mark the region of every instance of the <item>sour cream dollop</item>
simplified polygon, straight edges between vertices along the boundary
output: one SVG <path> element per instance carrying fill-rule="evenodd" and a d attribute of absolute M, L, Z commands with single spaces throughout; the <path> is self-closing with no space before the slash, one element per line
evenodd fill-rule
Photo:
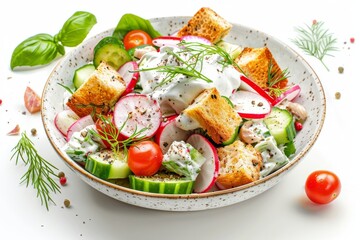
<path fill-rule="evenodd" d="M 140 83 L 143 89 L 142 93 L 147 94 L 151 97 L 159 102 L 163 115 L 169 115 L 175 113 L 179 114 L 183 110 L 191 104 L 191 103 L 203 90 L 216 87 L 222 96 L 229 97 L 240 85 L 240 75 L 242 74 L 231 65 L 226 65 L 222 64 L 223 58 L 218 54 L 207 55 L 203 57 L 203 61 L 194 63 L 193 54 L 190 50 L 185 52 L 183 48 L 172 46 L 161 47 L 159 52 L 151 52 L 144 55 L 140 62 Z M 170 76 L 169 73 L 159 71 L 159 67 L 164 66 L 179 66 L 188 68 L 189 64 L 194 64 L 194 69 L 212 82 L 208 82 L 201 78 L 182 74 L 177 74 Z"/>

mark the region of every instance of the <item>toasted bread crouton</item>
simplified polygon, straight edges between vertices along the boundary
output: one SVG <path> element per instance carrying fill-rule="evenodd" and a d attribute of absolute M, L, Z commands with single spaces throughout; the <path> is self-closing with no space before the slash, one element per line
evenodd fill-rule
<path fill-rule="evenodd" d="M 181 114 L 185 115 L 188 118 L 198 123 L 199 126 L 206 131 L 209 136 L 215 143 L 220 144 L 224 142 L 228 141 L 234 137 L 241 123 L 242 119 L 234 109 L 230 105 L 227 100 L 222 97 L 216 88 L 212 88 L 205 90 L 196 97 L 193 103 L 183 110 Z"/>
<path fill-rule="evenodd" d="M 125 83 L 123 79 L 116 70 L 106 63 L 102 62 L 97 68 L 90 76 L 88 80 L 83 83 L 73 94 L 66 103 L 68 107 L 74 111 L 78 116 L 82 117 L 90 114 L 95 112 L 99 114 L 103 114 L 107 113 L 110 109 L 117 101 L 121 95 L 125 90 Z"/>
<path fill-rule="evenodd" d="M 262 88 L 267 88 L 269 79 L 269 71 L 271 68 L 271 79 L 275 80 L 277 78 L 281 78 L 282 72 L 278 64 L 267 47 L 255 48 L 245 47 L 238 57 L 234 60 L 247 77 L 258 85 Z M 288 80 L 283 78 L 277 85 L 278 87 L 283 88 L 287 85 Z"/>
<path fill-rule="evenodd" d="M 202 7 L 189 21 L 177 34 L 177 36 L 182 37 L 182 36 L 191 35 L 203 37 L 207 39 L 212 43 L 216 43 L 226 36 L 232 28 L 232 25 L 219 15 L 210 8 Z"/>
<path fill-rule="evenodd" d="M 260 153 L 250 144 L 245 145 L 244 143 L 239 140 L 237 140 L 230 145 L 223 147 L 217 149 L 219 159 L 220 163 L 219 174 L 217 180 L 217 182 L 222 188 L 227 189 L 243 185 L 254 181 L 260 179 L 260 170 L 262 166 L 262 158 Z"/>

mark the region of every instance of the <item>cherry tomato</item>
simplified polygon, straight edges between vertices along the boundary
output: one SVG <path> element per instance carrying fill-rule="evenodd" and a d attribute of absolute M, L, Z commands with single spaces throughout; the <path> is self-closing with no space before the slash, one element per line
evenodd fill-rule
<path fill-rule="evenodd" d="M 144 31 L 140 30 L 131 30 L 133 31 L 129 31 L 125 36 L 123 40 L 124 44 L 126 50 L 128 50 L 135 47 L 146 44 L 152 44 L 152 39 L 150 35 Z"/>
<path fill-rule="evenodd" d="M 137 143 L 131 146 L 128 151 L 128 164 L 130 169 L 135 175 L 142 176 L 150 176 L 156 173 L 160 168 L 162 164 L 163 155 L 161 149 L 158 144 L 154 142 L 149 140 L 145 140 Z"/>
<path fill-rule="evenodd" d="M 337 198 L 340 193 L 341 189 L 341 183 L 338 177 L 335 173 L 329 171 L 323 170 L 318 170 L 311 173 L 308 177 L 306 181 L 305 187 L 305 191 L 309 199 L 315 203 L 322 204 L 326 204 L 331 202 Z"/>

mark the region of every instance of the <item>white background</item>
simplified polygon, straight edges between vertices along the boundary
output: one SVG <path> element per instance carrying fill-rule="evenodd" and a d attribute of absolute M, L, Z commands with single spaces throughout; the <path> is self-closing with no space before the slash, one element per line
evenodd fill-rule
<path fill-rule="evenodd" d="M 304 0 L 300 1 L 204 1 L 165 1 L 81 0 L 67 1 L 13 0 L 0 7 L 0 98 L 2 102 L 0 109 L 0 214 L 2 219 L 0 227 L 1 239 L 42 239 L 196 239 L 359 239 L 358 230 L 360 210 L 358 197 L 360 192 L 358 143 L 359 139 L 359 122 L 355 116 L 359 110 L 359 48 L 360 38 L 358 25 L 360 21 L 355 0 L 325 1 Z M 288 44 L 301 53 L 314 69 L 322 82 L 327 99 L 327 111 L 325 123 L 317 142 L 299 165 L 278 184 L 267 192 L 241 203 L 217 209 L 195 212 L 168 212 L 145 209 L 119 202 L 100 193 L 83 182 L 65 165 L 49 143 L 43 128 L 40 114 L 24 114 L 23 96 L 26 86 L 31 86 L 40 96 L 46 80 L 57 62 L 47 66 L 26 71 L 12 72 L 9 67 L 12 50 L 23 40 L 38 33 L 56 34 L 68 17 L 80 10 L 92 12 L 98 21 L 89 36 L 115 26 L 124 13 L 133 13 L 145 18 L 173 16 L 191 16 L 203 6 L 209 6 L 229 21 L 239 23 L 267 33 Z M 28 133 L 35 127 L 39 133 L 32 139 L 40 154 L 68 175 L 68 184 L 61 188 L 61 194 L 52 195 L 56 205 L 50 205 L 49 211 L 41 205 L 35 190 L 20 183 L 20 179 L 26 168 L 10 160 L 11 151 L 20 137 L 5 135 L 17 124 Z M 339 51 L 334 53 L 335 57 L 328 57 L 324 60 L 331 71 L 327 71 L 316 59 L 306 55 L 289 41 L 296 35 L 293 27 L 311 23 L 314 19 L 324 22 L 337 39 Z M 338 199 L 327 205 L 314 205 L 305 197 L 304 186 L 307 175 L 318 168 L 335 172 L 341 179 L 342 191 Z M 65 198 L 71 199 L 71 208 L 62 207 Z M 340 65 L 345 69 L 343 75 L 337 72 Z M 335 94 L 339 90 L 342 99 L 336 100 Z M 348 42 L 351 37 L 355 37 L 355 43 Z"/>

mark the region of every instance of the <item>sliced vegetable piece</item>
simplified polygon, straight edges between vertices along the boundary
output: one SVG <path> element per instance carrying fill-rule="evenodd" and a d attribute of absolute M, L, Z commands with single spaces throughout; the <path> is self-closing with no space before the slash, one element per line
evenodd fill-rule
<path fill-rule="evenodd" d="M 79 117 L 76 113 L 69 109 L 67 109 L 57 113 L 54 119 L 54 123 L 57 129 L 65 136 L 66 136 L 69 129 L 72 124 L 76 122 L 79 118 Z"/>
<path fill-rule="evenodd" d="M 136 85 L 140 75 L 136 70 L 138 70 L 138 66 L 137 62 L 133 61 L 130 61 L 121 66 L 118 72 L 122 77 L 126 84 L 126 88 L 123 94 L 121 95 L 125 95 L 133 91 Z"/>
<path fill-rule="evenodd" d="M 142 30 L 138 29 L 134 30 L 132 30 L 127 33 L 124 37 L 123 42 L 124 40 L 124 46 L 126 50 L 130 50 L 132 48 L 137 47 L 141 45 L 147 44 L 151 44 L 152 43 L 152 39 L 150 35 L 146 32 Z"/>
<path fill-rule="evenodd" d="M 132 60 L 129 54 L 125 49 L 123 43 L 118 39 L 114 37 L 108 36 L 99 41 L 99 43 L 95 46 L 94 51 L 94 66 L 97 68 L 102 61 L 106 62 L 110 65 L 115 69 L 117 70 L 125 63 Z"/>
<path fill-rule="evenodd" d="M 67 132 L 67 134 L 66 138 L 68 142 L 70 140 L 73 133 L 75 132 L 79 132 L 86 127 L 90 125 L 94 125 L 94 122 L 91 116 L 92 115 L 87 115 L 75 121 L 69 128 Z"/>
<path fill-rule="evenodd" d="M 151 99 L 147 96 L 143 94 L 128 94 L 120 99 L 116 104 L 114 108 L 114 125 L 121 129 L 120 133 L 124 138 L 128 138 L 134 134 L 135 132 L 142 131 L 138 137 L 152 137 L 156 132 L 160 125 L 161 121 L 162 113 L 161 115 L 160 107 L 156 101 Z"/>
<path fill-rule="evenodd" d="M 85 81 L 89 79 L 90 75 L 94 72 L 96 68 L 95 68 L 94 64 L 90 63 L 89 63 L 75 70 L 74 76 L 73 79 L 73 83 L 76 89 L 78 89 Z"/>
<path fill-rule="evenodd" d="M 230 56 L 233 60 L 236 59 L 243 49 L 243 48 L 238 45 L 227 42 L 223 40 L 222 40 L 215 44 L 229 54 Z"/>
<path fill-rule="evenodd" d="M 41 99 L 38 95 L 32 88 L 28 87 L 27 87 L 24 94 L 24 101 L 26 109 L 31 113 L 35 113 L 40 111 L 41 107 Z"/>
<path fill-rule="evenodd" d="M 199 43 L 207 45 L 212 45 L 212 43 L 207 39 L 203 37 L 191 35 L 186 35 L 188 36 L 184 36 L 180 38 L 181 41 L 190 42 Z"/>
<path fill-rule="evenodd" d="M 275 138 L 277 144 L 284 144 L 293 141 L 296 135 L 296 131 L 294 125 L 294 120 L 292 115 L 289 111 L 285 109 L 281 109 L 277 107 L 273 107 L 271 112 L 269 116 L 264 119 L 264 122 L 269 130 L 271 135 Z"/>
<path fill-rule="evenodd" d="M 301 90 L 300 86 L 296 84 L 297 85 L 294 85 L 288 89 L 278 97 L 273 100 L 272 103 L 273 106 L 277 106 L 278 105 L 285 100 L 291 101 L 297 97 L 300 94 Z"/>
<path fill-rule="evenodd" d="M 194 188 L 194 192 L 199 193 L 203 193 L 208 191 L 212 188 L 216 181 L 218 175 L 219 165 L 219 160 L 216 148 L 209 142 L 206 138 L 199 134 L 193 134 L 188 138 L 187 142 L 190 144 L 202 154 L 206 160 L 202 166 L 200 172 L 195 181 Z"/>
<path fill-rule="evenodd" d="M 234 109 L 238 112 L 241 117 L 249 119 L 260 119 L 265 117 L 270 113 L 271 109 L 270 103 L 264 97 L 254 92 L 241 90 L 234 93 L 230 96 L 230 99 L 234 106 Z"/>
<path fill-rule="evenodd" d="M 85 169 L 94 175 L 102 179 L 110 179 L 127 178 L 131 172 L 126 160 L 126 156 L 123 151 L 119 151 L 115 153 L 111 150 L 106 149 L 97 152 L 89 154 L 85 165 Z"/>
<path fill-rule="evenodd" d="M 133 189 L 148 192 L 154 193 L 171 194 L 188 194 L 192 193 L 194 185 L 194 181 L 180 177 L 179 175 L 167 173 L 158 173 L 154 175 L 149 177 L 144 177 L 132 175 L 129 176 L 130 186 Z"/>
<path fill-rule="evenodd" d="M 158 47 L 169 46 L 176 46 L 181 42 L 181 38 L 172 36 L 162 36 L 153 39 L 152 42 L 153 45 Z"/>
<path fill-rule="evenodd" d="M 163 153 L 166 153 L 168 149 L 173 141 L 182 141 L 180 140 L 186 141 L 191 134 L 191 131 L 186 131 L 181 129 L 176 126 L 176 119 L 177 115 L 173 115 L 164 119 L 161 123 L 159 128 L 155 136 L 155 141 L 160 147 Z"/>
<path fill-rule="evenodd" d="M 240 89 L 243 90 L 249 91 L 257 93 L 269 101 L 270 103 L 274 101 L 274 98 L 272 97 L 264 90 L 254 82 L 248 78 L 243 75 L 241 75 L 240 78 L 241 82 Z"/>

